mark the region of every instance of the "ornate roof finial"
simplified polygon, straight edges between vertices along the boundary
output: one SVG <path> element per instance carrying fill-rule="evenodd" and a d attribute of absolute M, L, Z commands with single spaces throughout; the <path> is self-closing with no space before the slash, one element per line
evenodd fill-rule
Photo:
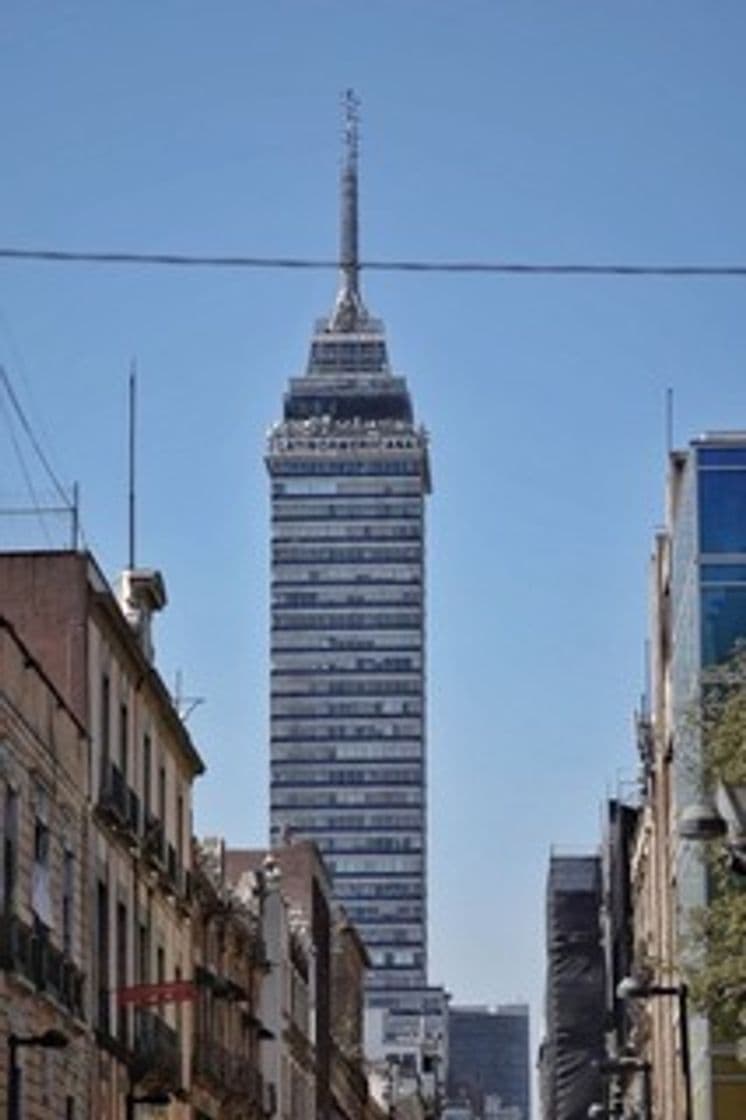
<path fill-rule="evenodd" d="M 358 165 L 359 143 L 359 99 L 351 88 L 342 95 L 344 118 L 344 148 L 341 172 L 340 257 L 341 280 L 339 290 L 329 325 L 332 331 L 355 331 L 368 316 L 359 292 L 358 218 Z"/>

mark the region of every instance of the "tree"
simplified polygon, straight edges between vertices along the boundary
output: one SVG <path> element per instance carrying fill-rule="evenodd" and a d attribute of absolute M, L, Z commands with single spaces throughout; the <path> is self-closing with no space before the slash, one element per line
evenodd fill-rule
<path fill-rule="evenodd" d="M 685 973 L 690 986 L 693 1005 L 708 1016 L 717 1037 L 725 1041 L 734 1041 L 746 1034 L 746 875 L 732 857 L 731 846 L 727 840 L 708 841 L 705 857 L 709 873 L 709 900 L 706 906 L 695 909 L 690 915 L 690 932 Z M 746 787 L 746 646 L 740 644 L 727 661 L 709 670 L 703 675 L 701 708 L 698 717 L 702 755 L 701 782 L 704 794 L 711 796 L 721 787 Z"/>

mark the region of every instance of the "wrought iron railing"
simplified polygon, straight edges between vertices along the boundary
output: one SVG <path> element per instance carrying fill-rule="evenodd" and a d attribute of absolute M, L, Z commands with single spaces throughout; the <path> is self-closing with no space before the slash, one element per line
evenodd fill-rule
<path fill-rule="evenodd" d="M 135 840 L 140 836 L 140 801 L 134 790 L 128 786 L 122 771 L 113 761 L 109 760 L 104 765 L 98 804 L 100 809 L 114 825 L 124 830 Z"/>
<path fill-rule="evenodd" d="M 141 1008 L 136 1008 L 134 1019 L 134 1041 L 130 1071 L 132 1079 L 135 1084 L 146 1086 L 150 1089 L 164 1091 L 177 1091 L 181 1086 L 181 1050 L 178 1032 L 167 1024 L 159 1015 Z"/>
<path fill-rule="evenodd" d="M 5 970 L 22 976 L 38 990 L 47 993 L 69 1012 L 80 1019 L 84 1019 L 84 975 L 71 958 L 50 941 L 48 933 L 35 931 L 16 915 L 5 912 L 0 914 L 0 966 Z"/>

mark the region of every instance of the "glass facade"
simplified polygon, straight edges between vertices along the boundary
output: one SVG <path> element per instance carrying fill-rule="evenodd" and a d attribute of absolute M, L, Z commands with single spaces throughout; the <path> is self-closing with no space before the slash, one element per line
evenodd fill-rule
<path fill-rule="evenodd" d="M 382 325 L 361 310 L 341 327 L 333 319 L 317 323 L 304 376 L 292 379 L 284 400 L 283 420 L 270 431 L 266 461 L 271 485 L 271 580 L 270 825 L 273 844 L 292 836 L 316 841 L 331 873 L 336 894 L 359 929 L 373 963 L 368 986 L 382 994 L 423 988 L 426 982 L 426 832 L 424 544 L 425 498 L 430 489 L 427 436 L 414 425 L 407 383 L 391 373 Z"/>
<path fill-rule="evenodd" d="M 673 501 L 671 531 L 672 557 L 671 586 L 673 634 L 671 668 L 677 803 L 683 807 L 698 800 L 701 765 L 701 747 L 696 720 L 692 719 L 693 708 L 698 702 L 702 670 L 725 660 L 746 636 L 746 432 L 703 437 L 693 442 L 687 452 L 674 457 Z M 707 888 L 703 877 L 684 852 L 680 875 L 680 895 L 685 905 L 696 905 L 703 902 Z"/>
<path fill-rule="evenodd" d="M 449 1012 L 449 1065 L 447 1091 L 450 1104 L 469 1104 L 477 1115 L 488 1115 L 489 1106 L 514 1110 L 515 1120 L 530 1120 L 530 1066 L 529 1011 L 526 1005 L 510 1005 L 506 1007 L 452 1007 Z"/>

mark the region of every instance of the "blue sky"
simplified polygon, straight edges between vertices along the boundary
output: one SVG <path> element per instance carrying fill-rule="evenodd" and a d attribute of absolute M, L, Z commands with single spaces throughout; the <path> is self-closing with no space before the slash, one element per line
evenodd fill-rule
<path fill-rule="evenodd" d="M 274 1 L 78 3 L 5 0 L 0 18 L 0 244 L 328 257 L 337 249 L 338 92 L 353 85 L 362 97 L 362 241 L 364 257 L 586 262 L 746 263 L 744 113 L 746 9 L 741 2 L 511 3 L 481 0 Z M 663 507 L 665 390 L 674 387 L 677 441 L 709 428 L 746 427 L 745 281 L 599 280 L 373 274 L 363 279 L 368 305 L 386 320 L 393 362 L 409 378 L 419 416 L 431 431 L 435 487 L 429 511 L 431 973 L 464 1002 L 530 999 L 538 1017 L 543 980 L 543 890 L 550 844 L 582 849 L 598 843 L 601 800 L 635 773 L 631 715 L 642 686 L 647 553 Z M 266 836 L 268 507 L 262 453 L 287 378 L 303 366 L 313 318 L 330 307 L 336 278 L 327 273 L 136 270 L 0 263 L 0 355 L 60 477 L 81 484 L 86 535 L 112 577 L 126 560 L 126 382 L 131 356 L 140 364 L 139 562 L 163 568 L 172 601 L 158 625 L 159 656 L 167 680 L 181 668 L 187 691 L 206 697 L 190 724 L 210 767 L 197 792 L 196 826 L 242 844 L 261 844 Z M 24 501 L 25 483 L 0 413 L 0 498 Z M 0 523 L 5 546 L 21 531 Z"/>

